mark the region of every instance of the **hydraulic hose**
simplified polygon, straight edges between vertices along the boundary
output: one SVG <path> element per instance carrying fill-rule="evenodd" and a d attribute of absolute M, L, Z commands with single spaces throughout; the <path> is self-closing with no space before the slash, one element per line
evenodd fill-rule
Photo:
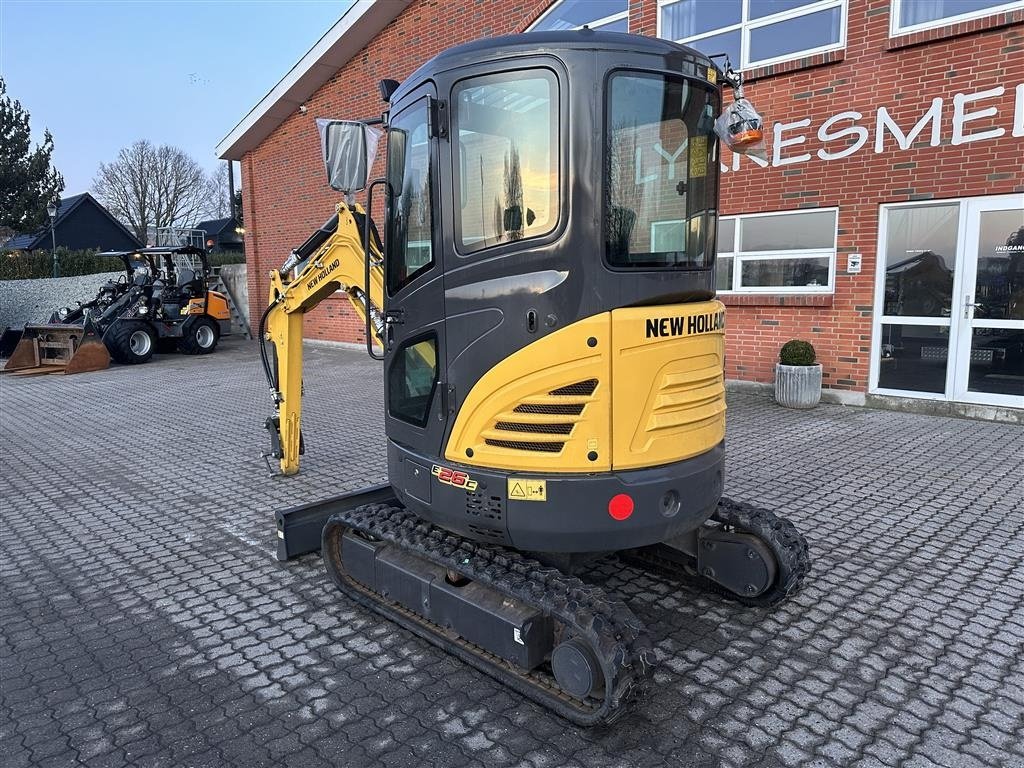
<path fill-rule="evenodd" d="M 273 303 L 269 304 L 262 314 L 258 326 L 259 341 L 261 361 L 267 382 L 274 395 L 275 403 L 277 399 L 278 387 L 274 370 L 271 366 L 268 353 L 266 347 L 266 323 L 270 313 L 277 305 L 277 300 Z"/>

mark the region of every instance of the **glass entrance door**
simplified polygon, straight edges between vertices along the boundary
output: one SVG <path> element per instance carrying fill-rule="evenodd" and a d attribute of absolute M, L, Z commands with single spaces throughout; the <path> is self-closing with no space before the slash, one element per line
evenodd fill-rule
<path fill-rule="evenodd" d="M 1024 196 L 1015 195 L 996 198 L 965 201 L 965 220 L 963 272 L 957 304 L 958 315 L 953 399 L 964 401 L 1024 408 Z"/>
<path fill-rule="evenodd" d="M 1024 408 L 1024 194 L 883 206 L 880 217 L 880 245 L 876 288 L 874 342 L 870 381 L 871 392 Z"/>

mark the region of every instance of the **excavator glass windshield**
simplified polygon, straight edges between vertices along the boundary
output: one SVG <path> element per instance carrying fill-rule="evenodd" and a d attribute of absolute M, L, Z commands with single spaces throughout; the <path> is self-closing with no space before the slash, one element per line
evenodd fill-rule
<path fill-rule="evenodd" d="M 711 267 L 717 182 L 716 144 L 713 139 L 714 93 L 711 88 L 681 77 L 634 71 L 619 71 L 611 74 L 608 91 L 605 179 L 606 193 L 606 256 L 611 266 L 627 268 L 706 268 Z"/>

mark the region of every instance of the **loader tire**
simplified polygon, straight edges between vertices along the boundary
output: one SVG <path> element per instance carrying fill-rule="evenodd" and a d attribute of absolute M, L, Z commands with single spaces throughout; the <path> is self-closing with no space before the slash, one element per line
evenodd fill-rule
<path fill-rule="evenodd" d="M 141 321 L 123 320 L 116 323 L 107 333 L 104 340 L 112 358 L 117 362 L 123 364 L 141 364 L 149 361 L 156 349 L 157 343 L 157 335 L 148 324 Z"/>
<path fill-rule="evenodd" d="M 218 344 L 220 332 L 218 324 L 208 317 L 200 316 L 186 321 L 182 330 L 182 336 L 178 343 L 178 350 L 184 354 L 194 355 L 212 353 Z"/>

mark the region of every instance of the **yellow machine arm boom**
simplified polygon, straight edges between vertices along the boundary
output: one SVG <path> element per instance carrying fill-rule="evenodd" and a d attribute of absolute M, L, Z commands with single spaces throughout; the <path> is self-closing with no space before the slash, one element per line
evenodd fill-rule
<path fill-rule="evenodd" d="M 325 298 L 339 290 L 343 291 L 359 317 L 365 322 L 368 312 L 372 337 L 379 344 L 383 343 L 384 322 L 382 313 L 384 284 L 383 255 L 375 239 L 370 239 L 368 256 L 364 250 L 361 228 L 355 217 L 365 217 L 365 211 L 357 204 L 337 204 L 338 221 L 336 229 L 304 263 L 296 251 L 281 268 L 270 272 L 270 303 L 260 322 L 261 355 L 275 405 L 275 413 L 267 422 L 273 445 L 272 455 L 279 460 L 282 474 L 289 475 L 298 473 L 301 440 L 303 317 Z M 265 344 L 272 341 L 275 354 L 273 363 L 268 357 Z M 367 257 L 369 261 L 369 297 L 364 289 Z M 297 266 L 298 272 L 292 280 L 287 275 Z"/>

